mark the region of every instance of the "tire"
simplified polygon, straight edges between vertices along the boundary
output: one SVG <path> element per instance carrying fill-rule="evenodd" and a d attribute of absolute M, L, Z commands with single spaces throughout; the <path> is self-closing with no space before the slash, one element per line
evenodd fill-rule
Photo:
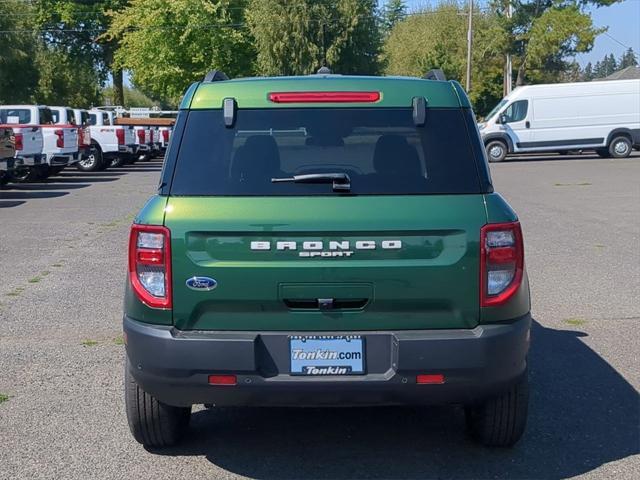
<path fill-rule="evenodd" d="M 51 168 L 47 164 L 26 168 L 19 168 L 9 173 L 10 181 L 18 183 L 26 183 L 42 181 L 47 179 L 51 174 Z"/>
<path fill-rule="evenodd" d="M 84 172 L 91 172 L 99 170 L 103 164 L 103 157 L 101 149 L 98 145 L 92 145 L 89 156 L 87 159 L 79 161 L 76 165 L 77 169 Z"/>
<path fill-rule="evenodd" d="M 490 140 L 485 146 L 487 158 L 488 158 L 489 162 L 500 162 L 504 161 L 508 153 L 508 146 L 504 141 L 500 140 Z"/>
<path fill-rule="evenodd" d="M 468 429 L 474 439 L 485 446 L 494 447 L 511 447 L 520 439 L 525 430 L 527 418 L 529 394 L 529 389 L 527 371 L 523 377 L 515 384 L 502 394 L 486 400 L 479 404 L 466 407 L 465 411 Z"/>
<path fill-rule="evenodd" d="M 123 166 L 125 162 L 125 160 L 123 156 L 115 156 L 110 159 L 109 168 L 117 168 Z"/>
<path fill-rule="evenodd" d="M 131 365 L 127 359 L 125 370 L 125 404 L 128 423 L 132 434 L 136 441 L 147 447 L 160 448 L 174 445 L 181 439 L 189 424 L 191 413 L 191 407 L 174 407 L 161 403 L 152 396 L 141 389 L 135 381 L 130 371 Z"/>
<path fill-rule="evenodd" d="M 631 140 L 626 136 L 621 135 L 613 138 L 609 145 L 608 150 L 609 156 L 613 158 L 626 158 L 630 155 L 633 148 Z"/>

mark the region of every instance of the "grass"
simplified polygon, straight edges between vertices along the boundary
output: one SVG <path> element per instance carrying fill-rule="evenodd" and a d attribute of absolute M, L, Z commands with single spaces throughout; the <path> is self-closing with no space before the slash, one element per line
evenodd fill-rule
<path fill-rule="evenodd" d="M 60 267 L 64 266 L 60 263 L 56 263 L 52 264 L 52 267 Z"/>
<path fill-rule="evenodd" d="M 0 393 L 0 404 L 5 402 L 9 400 L 9 395 L 4 394 Z"/>
<path fill-rule="evenodd" d="M 569 318 L 564 320 L 565 323 L 572 326 L 581 326 L 587 324 L 586 320 L 576 317 L 574 318 Z"/>
<path fill-rule="evenodd" d="M 40 282 L 43 279 L 39 275 L 28 280 L 28 282 L 33 284 L 36 283 Z"/>
<path fill-rule="evenodd" d="M 98 345 L 99 342 L 94 340 L 89 339 L 85 339 L 81 341 L 81 345 L 89 347 Z"/>
<path fill-rule="evenodd" d="M 123 336 L 119 336 L 115 338 L 114 337 L 113 342 L 114 344 L 120 346 L 124 345 L 124 340 Z"/>
<path fill-rule="evenodd" d="M 44 277 L 49 275 L 52 272 L 48 271 L 42 271 L 40 275 Z"/>
<path fill-rule="evenodd" d="M 25 289 L 24 287 L 16 287 L 14 290 L 5 294 L 6 296 L 15 297 L 19 296 Z"/>
<path fill-rule="evenodd" d="M 605 248 L 605 245 L 603 244 L 595 244 L 594 246 L 597 248 Z"/>

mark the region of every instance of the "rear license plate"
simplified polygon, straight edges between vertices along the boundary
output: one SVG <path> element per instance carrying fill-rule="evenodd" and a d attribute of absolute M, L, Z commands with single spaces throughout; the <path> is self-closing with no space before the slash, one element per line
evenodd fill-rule
<path fill-rule="evenodd" d="M 359 335 L 329 336 L 317 335 L 319 336 L 290 336 L 291 374 L 316 376 L 329 375 L 351 375 L 364 374 L 364 339 Z"/>

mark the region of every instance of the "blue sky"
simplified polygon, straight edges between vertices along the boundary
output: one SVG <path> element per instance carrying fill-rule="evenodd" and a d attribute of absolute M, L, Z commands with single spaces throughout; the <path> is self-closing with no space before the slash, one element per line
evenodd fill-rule
<path fill-rule="evenodd" d="M 590 53 L 577 55 L 576 60 L 583 66 L 588 62 L 594 63 L 610 53 L 614 54 L 617 58 L 629 47 L 633 48 L 637 55 L 640 55 L 640 0 L 624 0 L 609 7 L 593 8 L 588 9 L 592 16 L 594 24 L 599 27 L 609 27 L 606 34 L 601 34 L 596 40 L 594 47 Z M 405 0 L 410 11 L 425 5 L 437 5 L 440 0 Z M 480 0 L 479 4 L 487 4 L 486 0 Z M 379 0 L 379 4 L 385 4 L 386 0 Z"/>

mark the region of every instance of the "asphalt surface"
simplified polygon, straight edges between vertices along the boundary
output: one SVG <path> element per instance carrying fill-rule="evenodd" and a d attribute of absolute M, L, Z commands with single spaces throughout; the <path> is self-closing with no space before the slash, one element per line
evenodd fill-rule
<path fill-rule="evenodd" d="M 92 174 L 66 171 L 44 184 L 27 184 L 0 189 L 0 393 L 10 398 L 0 397 L 0 479 L 85 478 L 197 479 L 202 478 L 509 478 L 640 478 L 640 183 L 640 154 L 626 160 L 605 160 L 585 155 L 577 157 L 525 157 L 491 167 L 495 185 L 519 213 L 524 230 L 535 321 L 530 365 L 533 390 L 528 429 L 522 441 L 512 450 L 491 450 L 477 446 L 465 436 L 463 414 L 459 408 L 240 409 L 196 410 L 188 438 L 181 447 L 159 452 L 145 451 L 129 434 L 124 412 L 122 375 L 124 356 L 120 326 L 128 228 L 135 213 L 154 191 L 162 164 L 156 161 Z"/>

